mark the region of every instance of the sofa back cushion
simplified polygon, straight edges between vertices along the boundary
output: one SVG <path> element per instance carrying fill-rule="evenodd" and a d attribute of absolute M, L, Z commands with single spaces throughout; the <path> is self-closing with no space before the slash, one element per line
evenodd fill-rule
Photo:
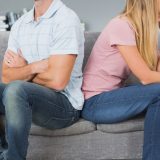
<path fill-rule="evenodd" d="M 2 63 L 4 54 L 6 50 L 8 42 L 9 32 L 0 32 L 0 81 L 1 81 L 2 67 Z"/>
<path fill-rule="evenodd" d="M 4 53 L 5 53 L 7 46 L 8 42 L 9 32 L 0 32 L 0 57 L 2 58 Z M 0 60 L 1 60 L 1 59 L 0 58 Z"/>
<path fill-rule="evenodd" d="M 84 71 L 84 68 L 91 53 L 93 47 L 100 33 L 101 32 L 85 32 L 85 45 L 84 56 L 83 69 Z"/>

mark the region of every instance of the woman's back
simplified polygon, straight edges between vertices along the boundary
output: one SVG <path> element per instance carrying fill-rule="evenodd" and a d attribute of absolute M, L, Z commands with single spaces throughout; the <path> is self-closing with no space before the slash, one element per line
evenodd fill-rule
<path fill-rule="evenodd" d="M 135 33 L 132 27 L 129 23 L 126 18 L 123 18 L 117 17 L 113 19 L 110 22 L 103 31 L 96 42 L 88 61 L 88 62 L 85 68 L 84 75 L 83 87 L 82 88 L 85 96 L 85 100 L 93 96 L 101 93 L 105 91 L 109 91 L 123 86 L 123 82 L 127 79 L 130 73 L 130 70 L 127 64 L 116 46 L 117 45 L 119 45 L 136 46 Z"/>

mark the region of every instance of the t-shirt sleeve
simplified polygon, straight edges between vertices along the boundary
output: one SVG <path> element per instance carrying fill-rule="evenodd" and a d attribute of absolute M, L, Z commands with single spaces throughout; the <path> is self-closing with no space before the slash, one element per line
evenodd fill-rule
<path fill-rule="evenodd" d="M 10 50 L 16 53 L 17 53 L 19 48 L 18 37 L 17 35 L 18 31 L 17 24 L 14 24 L 11 30 L 9 37 L 7 51 L 9 49 Z"/>
<path fill-rule="evenodd" d="M 50 46 L 50 55 L 55 55 L 70 54 L 74 54 L 78 55 L 79 54 L 79 50 L 80 46 L 83 42 L 82 42 L 84 39 L 84 35 L 79 22 L 79 24 L 72 23 L 74 24 L 68 25 L 68 24 L 66 25 L 64 24 L 58 27 L 57 28 L 55 33 L 53 33 L 52 40 Z"/>
<path fill-rule="evenodd" d="M 108 25 L 107 31 L 109 36 L 108 39 L 109 37 L 109 42 L 110 46 L 119 45 L 125 45 L 132 46 L 136 46 L 135 32 L 132 27 L 126 20 L 121 19 L 117 19 L 115 20 Z"/>

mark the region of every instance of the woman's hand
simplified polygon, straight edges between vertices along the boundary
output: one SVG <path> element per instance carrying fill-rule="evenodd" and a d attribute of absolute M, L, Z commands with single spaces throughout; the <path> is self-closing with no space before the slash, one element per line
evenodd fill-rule
<path fill-rule="evenodd" d="M 17 54 L 10 50 L 7 50 L 6 54 L 5 52 L 4 60 L 5 64 L 9 67 L 14 68 L 22 67 L 27 65 L 27 62 L 24 58 L 21 51 L 19 49 L 18 53 L 19 54 Z"/>

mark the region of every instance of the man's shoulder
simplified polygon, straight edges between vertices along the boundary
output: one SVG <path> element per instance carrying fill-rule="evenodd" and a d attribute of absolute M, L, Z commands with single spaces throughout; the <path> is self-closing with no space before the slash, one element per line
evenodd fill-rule
<path fill-rule="evenodd" d="M 80 25 L 80 20 L 77 14 L 71 9 L 64 5 L 59 11 L 58 9 L 58 11 L 55 18 L 56 18 L 56 22 L 60 24 L 62 25 L 60 26 L 75 26 Z"/>

